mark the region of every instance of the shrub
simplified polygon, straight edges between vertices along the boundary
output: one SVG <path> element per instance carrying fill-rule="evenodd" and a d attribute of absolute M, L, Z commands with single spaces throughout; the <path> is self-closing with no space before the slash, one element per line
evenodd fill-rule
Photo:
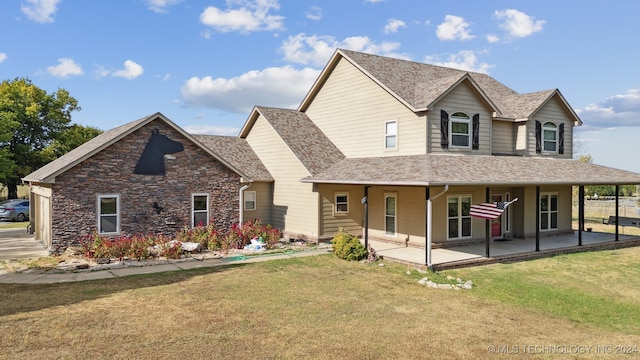
<path fill-rule="evenodd" d="M 336 256 L 342 259 L 352 261 L 352 260 L 356 261 L 364 259 L 367 255 L 367 250 L 357 237 L 353 236 L 341 229 L 336 233 L 331 241 L 333 245 L 333 251 Z"/>

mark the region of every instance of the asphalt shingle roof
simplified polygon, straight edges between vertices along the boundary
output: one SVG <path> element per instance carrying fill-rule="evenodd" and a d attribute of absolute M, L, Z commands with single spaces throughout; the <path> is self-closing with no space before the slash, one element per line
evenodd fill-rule
<path fill-rule="evenodd" d="M 273 181 L 273 178 L 267 169 L 256 154 L 249 145 L 246 139 L 228 136 L 202 135 L 193 135 L 193 138 L 200 142 L 212 151 L 222 157 L 249 176 L 254 181 Z"/>
<path fill-rule="evenodd" d="M 308 117 L 305 113 L 294 110 L 265 107 L 260 106 L 255 108 L 267 120 L 282 139 L 311 174 L 315 174 L 324 170 L 344 158 L 344 155 Z"/>
<path fill-rule="evenodd" d="M 543 157 L 495 156 L 485 155 L 439 155 L 428 155 L 392 156 L 365 158 L 352 158 L 344 159 L 333 166 L 315 175 L 304 179 L 305 182 L 324 183 L 350 183 L 354 184 L 435 186 L 442 185 L 512 185 L 543 184 L 574 185 L 618 184 L 640 184 L 640 174 L 632 172 L 574 160 Z"/>

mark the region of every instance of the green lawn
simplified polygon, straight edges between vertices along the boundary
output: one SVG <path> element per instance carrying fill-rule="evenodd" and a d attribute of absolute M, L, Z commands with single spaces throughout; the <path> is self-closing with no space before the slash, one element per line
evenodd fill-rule
<path fill-rule="evenodd" d="M 518 353 L 518 357 L 554 358 L 552 351 L 581 351 L 584 358 L 596 357 L 620 345 L 629 345 L 626 352 L 633 352 L 640 344 L 640 289 L 637 284 L 640 267 L 640 248 L 573 254 L 512 264 L 501 264 L 442 272 L 440 276 L 450 275 L 475 282 L 472 290 L 435 290 L 416 283 L 423 275 L 411 267 L 384 262 L 385 266 L 342 261 L 330 255 L 86 282 L 43 285 L 0 284 L 0 358 L 22 359 L 31 358 L 47 359 L 72 358 L 147 359 L 181 358 L 186 359 L 471 359 L 496 357 L 495 351 Z"/>

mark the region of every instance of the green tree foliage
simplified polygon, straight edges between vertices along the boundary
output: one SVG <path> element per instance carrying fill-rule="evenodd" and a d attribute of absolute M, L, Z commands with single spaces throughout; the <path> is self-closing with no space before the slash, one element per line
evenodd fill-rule
<path fill-rule="evenodd" d="M 42 151 L 42 156 L 44 160 L 51 161 L 65 154 L 102 133 L 102 130 L 94 127 L 87 127 L 77 124 L 73 124 L 67 128 Z"/>
<path fill-rule="evenodd" d="M 17 78 L 11 81 L 7 80 L 0 83 L 0 179 L 7 186 L 9 199 L 17 197 L 17 185 L 21 183 L 21 178 L 50 161 L 52 159 L 42 151 L 52 144 L 63 133 L 68 129 L 68 125 L 71 121 L 71 113 L 80 109 L 77 100 L 69 95 L 66 90 L 60 89 L 50 94 L 34 85 L 28 78 Z"/>

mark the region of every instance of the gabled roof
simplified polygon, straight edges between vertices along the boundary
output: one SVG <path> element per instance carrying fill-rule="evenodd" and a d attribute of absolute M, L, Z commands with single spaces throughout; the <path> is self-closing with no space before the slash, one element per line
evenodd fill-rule
<path fill-rule="evenodd" d="M 197 140 L 205 146 L 228 161 L 231 164 L 240 169 L 249 176 L 252 181 L 273 181 L 274 179 L 257 155 L 251 148 L 246 140 L 242 138 L 229 136 L 201 135 L 191 135 Z"/>
<path fill-rule="evenodd" d="M 302 180 L 303 182 L 379 185 L 439 186 L 444 185 L 509 185 L 513 186 L 553 184 L 557 185 L 640 184 L 640 174 L 575 160 L 541 157 L 496 156 L 486 155 L 453 155 L 419 155 L 344 159 L 322 172 Z"/>
<path fill-rule="evenodd" d="M 343 159 L 344 155 L 327 137 L 308 117 L 305 113 L 294 110 L 258 106 L 254 108 L 239 135 L 242 138 L 246 138 L 259 116 L 261 114 L 277 133 L 294 154 L 311 174 L 319 173 L 335 163 Z"/>
<path fill-rule="evenodd" d="M 558 95 L 574 119 L 576 126 L 581 124 L 580 119 L 557 89 L 527 94 L 519 94 L 503 84 L 486 74 L 461 70 L 428 64 L 368 54 L 338 48 L 298 108 L 299 111 L 305 111 L 341 59 L 348 61 L 414 112 L 431 110 L 438 101 L 457 86 L 467 80 L 500 118 L 522 119 L 530 117 L 546 103 L 550 98 Z"/>
<path fill-rule="evenodd" d="M 252 180 L 249 176 L 215 152 L 198 141 L 159 112 L 109 130 L 99 135 L 94 138 L 26 176 L 21 180 L 29 182 L 54 183 L 56 177 L 120 140 L 154 120 L 162 120 L 175 130 L 201 148 L 230 169 L 247 180 Z"/>

